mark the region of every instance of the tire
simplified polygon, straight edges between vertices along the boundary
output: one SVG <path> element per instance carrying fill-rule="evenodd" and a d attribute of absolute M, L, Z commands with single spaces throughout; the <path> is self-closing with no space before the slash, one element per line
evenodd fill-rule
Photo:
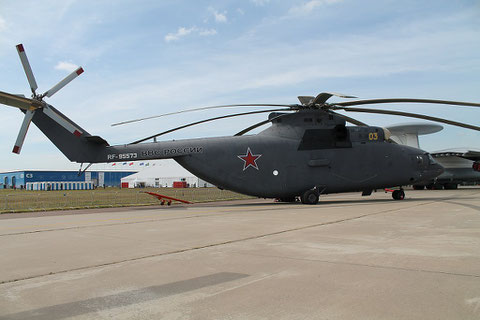
<path fill-rule="evenodd" d="M 318 203 L 319 199 L 319 194 L 314 190 L 308 190 L 302 194 L 301 198 L 301 202 L 304 204 L 308 204 L 313 205 Z"/>
<path fill-rule="evenodd" d="M 392 198 L 395 200 L 403 200 L 405 198 L 405 194 L 403 190 L 394 190 L 392 194 Z"/>

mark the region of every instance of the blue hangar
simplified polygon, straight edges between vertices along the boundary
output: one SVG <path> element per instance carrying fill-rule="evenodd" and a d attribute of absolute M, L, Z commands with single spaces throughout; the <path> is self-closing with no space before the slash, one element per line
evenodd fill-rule
<path fill-rule="evenodd" d="M 13 189 L 15 188 L 22 189 L 26 187 L 27 183 L 42 182 L 92 182 L 95 187 L 119 187 L 121 184 L 121 178 L 138 172 L 134 171 L 87 171 L 78 176 L 78 171 L 54 171 L 32 170 L 20 170 L 18 171 L 13 171 L 0 173 L 0 189 Z"/>

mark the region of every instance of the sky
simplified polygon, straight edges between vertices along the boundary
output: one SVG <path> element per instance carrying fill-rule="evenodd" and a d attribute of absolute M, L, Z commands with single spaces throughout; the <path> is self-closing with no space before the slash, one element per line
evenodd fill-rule
<path fill-rule="evenodd" d="M 14 1 L 0 0 L 0 91 L 30 95 L 29 86 L 14 45 L 23 43 L 39 87 L 38 92 L 45 92 L 79 65 L 86 70 L 83 74 L 47 100 L 91 134 L 101 136 L 111 144 L 124 144 L 190 122 L 243 110 L 235 109 L 212 110 L 165 117 L 134 124 L 112 127 L 117 122 L 203 106 L 244 103 L 267 103 L 294 104 L 299 95 L 316 95 L 321 92 L 338 92 L 363 98 L 424 98 L 480 102 L 480 2 L 476 0 L 375 1 L 335 0 L 299 0 L 287 1 L 265 0 L 220 1 L 146 0 L 127 1 L 75 0 Z M 47 169 L 78 169 L 79 165 L 71 162 L 32 124 L 20 155 L 11 153 L 23 116 L 17 109 L 0 105 L 0 170 Z M 254 123 L 264 120 L 267 115 L 261 114 L 204 124 L 165 135 L 164 140 L 232 135 Z M 443 131 L 420 138 L 421 147 L 428 151 L 458 147 L 480 149 L 480 132 L 445 125 Z M 397 104 L 378 108 L 420 113 L 480 126 L 479 108 L 412 104 Z M 422 121 L 403 117 L 348 113 L 348 115 L 371 125 L 381 126 Z M 185 174 L 183 170 L 171 160 L 151 161 L 167 176 Z M 99 164 L 91 169 L 116 169 L 110 164 Z M 142 169 L 137 162 L 132 168 Z M 344 101 L 333 97 L 331 101 Z"/>

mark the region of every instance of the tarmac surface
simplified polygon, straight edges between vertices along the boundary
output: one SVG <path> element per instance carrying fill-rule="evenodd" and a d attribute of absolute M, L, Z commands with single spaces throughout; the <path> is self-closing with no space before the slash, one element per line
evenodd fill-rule
<path fill-rule="evenodd" d="M 0 319 L 336 319 L 480 319 L 480 188 L 465 188 L 445 191 L 407 191 L 405 201 L 394 201 L 389 194 L 378 192 L 369 197 L 362 197 L 358 194 L 342 194 L 322 196 L 318 206 L 274 203 L 270 200 L 239 201 L 166 207 L 119 208 L 41 213 L 0 214 Z"/>

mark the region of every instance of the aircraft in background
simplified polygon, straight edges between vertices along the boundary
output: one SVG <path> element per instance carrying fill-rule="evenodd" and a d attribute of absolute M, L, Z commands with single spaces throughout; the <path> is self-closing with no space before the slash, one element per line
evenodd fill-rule
<path fill-rule="evenodd" d="M 480 183 L 480 150 L 473 150 L 465 148 L 454 148 L 435 151 L 430 153 L 437 162 L 444 167 L 445 171 L 436 178 L 421 184 L 413 184 L 414 189 L 420 190 L 425 188 L 430 189 L 457 189 L 458 185 L 467 184 L 475 184 Z M 398 143 L 414 147 L 419 148 L 419 135 L 432 134 L 443 130 L 443 126 L 437 124 L 417 123 L 407 123 L 386 127 L 391 133 L 391 139 Z"/>

